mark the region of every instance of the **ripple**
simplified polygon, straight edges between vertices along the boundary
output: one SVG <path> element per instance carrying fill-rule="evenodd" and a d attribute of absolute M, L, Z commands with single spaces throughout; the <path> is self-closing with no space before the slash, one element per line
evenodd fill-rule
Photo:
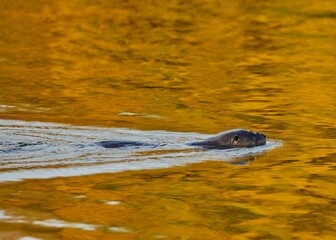
<path fill-rule="evenodd" d="M 239 157 L 260 154 L 264 152 L 281 146 L 283 142 L 276 140 L 269 140 L 266 145 L 252 148 L 247 148 L 220 150 L 204 150 L 186 145 L 186 143 L 208 138 L 210 135 L 194 133 L 184 133 L 160 131 L 144 131 L 116 128 L 79 127 L 62 124 L 5 120 L 0 120 L 0 175 L 0 181 L 18 181 L 24 179 L 35 179 L 74 176 L 104 173 L 109 173 L 133 170 L 139 170 L 165 168 L 184 165 L 208 160 L 231 161 Z M 108 149 L 102 147 L 95 143 L 105 140 L 132 141 L 149 143 L 140 147 L 116 148 Z"/>
<path fill-rule="evenodd" d="M 35 225 L 52 228 L 69 228 L 80 229 L 86 231 L 94 231 L 100 229 L 106 229 L 109 231 L 124 233 L 131 232 L 130 230 L 123 227 L 111 226 L 106 226 L 98 224 L 91 224 L 74 222 L 70 222 L 61 220 L 53 219 L 38 220 L 34 219 L 30 219 L 26 217 L 22 216 L 16 216 L 9 214 L 7 214 L 5 210 L 0 210 L 0 221 L 4 222 L 11 223 L 30 224 Z"/>

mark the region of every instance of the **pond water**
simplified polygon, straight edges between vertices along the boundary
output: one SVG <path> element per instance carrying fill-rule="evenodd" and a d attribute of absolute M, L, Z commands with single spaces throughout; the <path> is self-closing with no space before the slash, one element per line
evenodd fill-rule
<path fill-rule="evenodd" d="M 336 231 L 336 120 L 336 2 L 332 0 L 263 1 L 227 0 L 164 1 L 158 0 L 134 1 L 130 0 L 66 1 L 5 1 L 0 4 L 0 239 L 271 239 L 335 239 Z M 243 128 L 265 133 L 270 140 L 267 145 L 255 148 L 224 151 L 205 151 L 186 147 L 184 143 L 232 128 Z M 101 149 L 93 143 L 114 138 L 164 144 L 159 149 Z"/>

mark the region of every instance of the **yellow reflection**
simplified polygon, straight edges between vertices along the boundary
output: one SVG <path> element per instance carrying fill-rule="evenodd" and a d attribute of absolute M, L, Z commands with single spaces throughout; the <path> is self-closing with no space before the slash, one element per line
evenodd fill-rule
<path fill-rule="evenodd" d="M 335 44 L 335 1 L 244 1 L 199 0 L 191 1 L 125 1 L 119 0 L 79 1 L 11 1 L 0 2 L 0 118 L 61 122 L 73 124 L 215 133 L 230 128 L 250 128 L 266 133 L 269 137 L 287 140 L 284 149 L 263 156 L 252 166 L 239 168 L 221 163 L 204 163 L 190 167 L 156 171 L 25 182 L 0 186 L 1 205 L 19 216 L 35 216 L 39 219 L 61 219 L 71 222 L 82 222 L 107 227 L 85 233 L 85 239 L 229 239 L 270 239 L 274 238 L 333 239 L 335 217 L 333 204 L 335 193 L 335 148 L 336 129 Z M 18 233 L 33 232 L 37 238 L 83 239 L 83 230 L 70 228 L 46 230 L 36 226 L 14 225 L 0 221 L 0 229 L 13 229 L 13 236 Z M 106 205 L 103 201 L 120 201 L 121 205 Z M 123 227 L 131 230 L 127 233 L 118 231 Z"/>

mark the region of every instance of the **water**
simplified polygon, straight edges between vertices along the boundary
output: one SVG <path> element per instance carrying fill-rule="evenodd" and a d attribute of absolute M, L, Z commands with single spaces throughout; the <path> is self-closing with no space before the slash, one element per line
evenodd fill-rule
<path fill-rule="evenodd" d="M 335 239 L 336 200 L 335 169 L 336 107 L 335 0 L 263 1 L 202 1 L 118 1 L 11 1 L 0 2 L 0 156 L 0 239 Z M 204 151 L 186 147 L 184 143 L 232 128 L 243 128 L 265 133 L 271 141 L 265 146 L 246 150 L 220 151 Z M 112 138 L 164 143 L 159 149 L 103 149 L 92 143 Z"/>

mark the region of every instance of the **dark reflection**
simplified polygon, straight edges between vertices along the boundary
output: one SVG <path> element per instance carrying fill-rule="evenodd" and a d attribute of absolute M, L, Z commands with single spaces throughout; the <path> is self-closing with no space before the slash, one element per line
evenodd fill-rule
<path fill-rule="evenodd" d="M 322 138 L 327 139 L 336 139 L 336 127 L 331 126 L 326 124 L 317 124 L 315 127 L 317 130 L 321 132 L 321 134 Z"/>
<path fill-rule="evenodd" d="M 258 156 L 249 156 L 247 157 L 243 157 L 229 162 L 230 164 L 238 166 L 245 166 L 247 165 L 252 166 L 254 160 L 258 159 Z"/>
<path fill-rule="evenodd" d="M 310 16 L 308 17 L 319 18 L 330 18 L 335 19 L 336 17 L 336 12 L 323 12 L 319 13 L 306 13 L 304 14 Z"/>
<path fill-rule="evenodd" d="M 221 231 L 225 231 L 232 234 L 236 233 L 237 234 L 241 234 L 249 231 L 235 226 L 241 224 L 245 221 L 253 220 L 264 217 L 263 215 L 254 213 L 248 209 L 240 207 L 233 206 L 217 205 L 213 205 L 204 212 L 200 211 L 197 211 L 198 214 L 204 214 L 207 218 L 214 219 L 208 223 L 211 228 Z M 200 207 L 199 209 L 204 209 L 204 206 Z M 197 206 L 196 207 L 197 210 Z"/>
<path fill-rule="evenodd" d="M 331 166 L 335 165 L 333 163 L 336 158 L 336 153 L 330 153 L 325 156 L 321 157 L 317 157 L 313 158 L 308 162 L 309 164 L 320 165 L 325 165 L 330 166 L 331 164 Z"/>

